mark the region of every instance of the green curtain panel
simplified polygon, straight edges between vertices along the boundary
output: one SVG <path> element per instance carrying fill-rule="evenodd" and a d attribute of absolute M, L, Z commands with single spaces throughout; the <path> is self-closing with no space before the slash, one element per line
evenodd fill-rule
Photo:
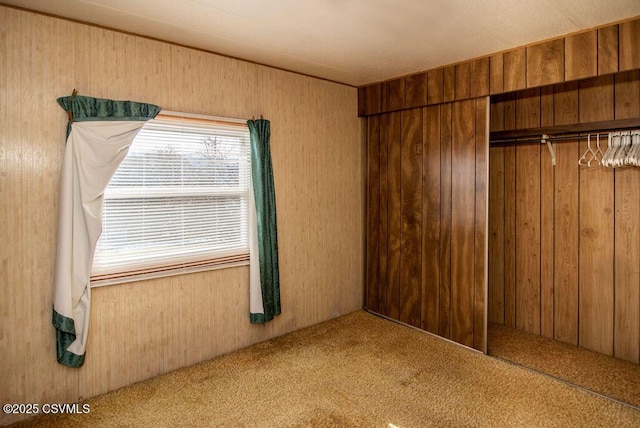
<path fill-rule="evenodd" d="M 247 121 L 250 133 L 251 158 L 253 191 L 255 210 L 255 224 L 257 240 L 256 245 L 258 254 L 259 274 L 259 288 L 262 300 L 256 305 L 251 304 L 250 315 L 250 322 L 255 323 L 265 323 L 281 313 L 278 256 L 276 209 L 275 189 L 270 147 L 270 121 L 262 119 Z M 252 251 L 252 263 L 256 262 Z M 251 284 L 252 289 L 256 287 L 256 284 Z"/>
<path fill-rule="evenodd" d="M 57 360 L 60 364 L 71 367 L 81 367 L 84 363 L 90 312 L 90 272 L 96 245 L 102 231 L 102 203 L 104 190 L 126 154 L 131 143 L 146 121 L 155 117 L 160 111 L 159 106 L 128 101 L 118 101 L 73 95 L 56 100 L 73 120 L 67 125 L 67 137 L 60 184 L 58 233 L 54 285 L 53 314 L 52 322 L 56 330 Z"/>

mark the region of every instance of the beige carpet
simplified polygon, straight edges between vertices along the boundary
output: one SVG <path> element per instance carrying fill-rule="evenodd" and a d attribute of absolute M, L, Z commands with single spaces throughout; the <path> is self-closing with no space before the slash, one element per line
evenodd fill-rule
<path fill-rule="evenodd" d="M 23 425 L 42 427 L 201 427 L 214 426 L 237 427 L 480 427 L 573 427 L 577 426 L 640 427 L 640 411 L 603 398 L 555 380 L 458 346 L 364 312 L 356 312 L 345 316 L 256 345 L 234 353 L 88 400 L 92 410 L 89 414 L 60 417 L 39 417 Z"/>
<path fill-rule="evenodd" d="M 625 402 L 640 408 L 640 365 L 628 362 L 582 348 L 518 330 L 498 324 L 490 324 L 488 332 L 489 354 L 551 375 L 602 394 Z"/>

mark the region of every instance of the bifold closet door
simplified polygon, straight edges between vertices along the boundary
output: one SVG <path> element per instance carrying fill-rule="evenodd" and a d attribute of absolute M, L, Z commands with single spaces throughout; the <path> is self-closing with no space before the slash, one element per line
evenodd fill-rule
<path fill-rule="evenodd" d="M 477 349 L 486 352 L 488 156 L 488 98 L 477 98 L 367 117 L 367 275 L 365 303 L 367 309 Z"/>

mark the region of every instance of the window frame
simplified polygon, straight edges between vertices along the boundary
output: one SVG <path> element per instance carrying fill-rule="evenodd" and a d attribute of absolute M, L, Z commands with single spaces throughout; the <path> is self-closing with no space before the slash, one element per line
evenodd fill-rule
<path fill-rule="evenodd" d="M 251 160 L 250 147 L 248 147 L 247 160 L 248 167 L 247 176 L 248 187 L 246 191 L 229 191 L 217 189 L 204 189 L 198 192 L 198 195 L 212 196 L 241 195 L 245 193 L 246 213 L 241 210 L 241 216 L 247 215 L 241 233 L 246 233 L 247 244 L 245 252 L 203 259 L 185 260 L 164 263 L 161 265 L 152 267 L 108 272 L 109 273 L 94 273 L 92 265 L 90 276 L 90 287 L 96 287 L 151 279 L 218 269 L 230 268 L 249 265 L 249 242 L 253 222 L 254 222 L 252 209 L 253 203 L 253 194 L 251 182 Z M 162 110 L 155 118 L 147 122 L 153 124 L 154 120 L 186 124 L 217 125 L 225 127 L 237 127 L 246 129 L 247 137 L 247 142 L 249 146 L 249 132 L 246 120 L 215 116 L 192 114 Z M 129 190 L 105 190 L 105 200 L 107 193 L 118 194 L 114 199 L 125 198 L 129 196 L 142 197 L 141 188 Z M 167 193 L 158 192 L 158 196 L 163 196 Z M 105 204 L 103 203 L 102 209 L 104 214 Z M 148 192 L 143 195 L 148 197 Z"/>

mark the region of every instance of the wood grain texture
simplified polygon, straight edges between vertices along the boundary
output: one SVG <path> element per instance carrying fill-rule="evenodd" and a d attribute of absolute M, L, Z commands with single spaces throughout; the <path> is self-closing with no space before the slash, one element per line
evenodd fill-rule
<path fill-rule="evenodd" d="M 517 183 L 516 168 L 516 146 L 506 146 L 504 150 L 505 174 L 505 250 L 505 295 L 504 299 L 505 303 L 505 325 L 512 327 L 516 327 L 516 262 L 517 258 L 516 249 L 517 228 L 516 219 L 516 187 Z"/>
<path fill-rule="evenodd" d="M 526 74 L 527 72 L 526 49 L 524 47 L 503 53 L 503 60 L 504 91 L 508 92 L 526 88 L 527 81 Z"/>
<path fill-rule="evenodd" d="M 526 50 L 526 61 L 527 65 L 526 78 L 528 88 L 536 87 L 548 84 L 558 83 L 564 81 L 564 39 L 561 38 L 527 47 Z"/>
<path fill-rule="evenodd" d="M 422 73 L 411 75 L 405 77 L 405 108 L 421 107 L 427 105 L 427 73 Z"/>
<path fill-rule="evenodd" d="M 378 311 L 378 305 L 380 281 L 380 165 L 380 120 L 379 116 L 372 116 L 367 118 L 367 209 L 367 280 L 366 307 L 373 311 Z"/>
<path fill-rule="evenodd" d="M 401 236 L 400 271 L 400 320 L 408 324 L 419 327 L 421 323 L 422 239 L 422 210 L 423 206 L 422 177 L 422 159 L 423 155 L 422 134 L 422 109 L 403 110 L 401 114 L 402 126 L 401 163 Z"/>
<path fill-rule="evenodd" d="M 600 168 L 582 168 L 580 172 L 579 231 L 579 346 L 609 355 L 613 355 L 614 305 L 614 222 L 613 170 Z M 580 144 L 580 154 L 588 147 L 584 140 Z"/>
<path fill-rule="evenodd" d="M 449 102 L 455 100 L 455 66 L 448 66 L 443 68 L 443 102 Z"/>
<path fill-rule="evenodd" d="M 475 60 L 470 63 L 470 96 L 475 98 L 489 95 L 490 87 L 490 64 L 489 57 L 486 57 Z"/>
<path fill-rule="evenodd" d="M 379 83 L 366 86 L 365 90 L 366 94 L 365 98 L 366 100 L 365 115 L 372 115 L 377 114 L 381 112 L 381 84 Z"/>
<path fill-rule="evenodd" d="M 405 104 L 405 78 L 400 78 L 389 81 L 389 102 L 388 111 L 393 111 L 398 110 L 403 108 Z"/>
<path fill-rule="evenodd" d="M 597 30 L 590 31 L 570 36 L 565 38 L 565 71 L 564 80 L 575 80 L 583 78 L 592 77 L 598 75 L 597 34 Z"/>
<path fill-rule="evenodd" d="M 488 259 L 489 279 L 488 286 L 489 290 L 488 299 L 488 321 L 492 323 L 505 324 L 505 210 L 505 178 L 504 147 L 491 147 L 489 153 L 489 209 L 488 226 L 489 230 L 488 239 Z"/>
<path fill-rule="evenodd" d="M 540 201 L 540 153 L 541 149 L 539 145 L 521 145 L 516 147 L 516 226 L 517 230 L 516 247 L 516 328 L 535 334 L 540 334 Z"/>
<path fill-rule="evenodd" d="M 399 112 L 389 113 L 388 122 L 388 195 L 388 244 L 388 274 L 387 285 L 388 289 L 387 300 L 387 315 L 398 320 L 400 316 L 400 263 L 401 241 L 401 183 L 402 179 L 401 160 L 401 116 Z"/>
<path fill-rule="evenodd" d="M 562 84 L 554 85 L 554 125 L 565 125 L 579 123 L 579 112 L 578 108 L 579 104 L 578 89 L 578 82 L 569 82 Z"/>
<path fill-rule="evenodd" d="M 428 71 L 427 76 L 427 104 L 430 105 L 442 103 L 444 101 L 443 97 L 444 83 L 444 73 L 442 68 L 432 70 Z"/>
<path fill-rule="evenodd" d="M 516 97 L 516 129 L 531 128 L 537 128 L 541 126 L 541 103 L 540 88 L 534 88 L 517 92 Z"/>
<path fill-rule="evenodd" d="M 579 81 L 579 122 L 584 123 L 610 120 L 614 120 L 614 75 L 610 75 L 589 79 Z"/>
<path fill-rule="evenodd" d="M 618 25 L 612 25 L 597 30 L 598 46 L 597 51 L 598 59 L 598 75 L 603 75 L 618 72 L 619 70 L 619 29 Z"/>
<path fill-rule="evenodd" d="M 453 171 L 452 162 L 452 116 L 453 112 L 451 103 L 441 105 L 441 119 L 440 134 L 441 148 L 441 170 L 440 179 L 441 189 L 440 194 L 441 198 L 440 231 L 440 251 L 439 255 L 440 263 L 439 319 L 438 334 L 446 338 L 451 338 L 451 303 L 452 261 L 451 257 L 452 235 L 452 175 Z"/>
<path fill-rule="evenodd" d="M 0 345 L 4 351 L 0 371 L 0 400 L 4 403 L 71 403 L 226 353 L 363 307 L 364 272 L 364 160 L 360 121 L 357 117 L 357 89 L 169 44 L 0 6 L 1 47 L 0 52 L 0 159 L 1 241 L 14 244 L 1 247 L 0 292 Z M 75 88 L 89 96 L 156 103 L 168 110 L 244 118 L 262 114 L 271 121 L 271 144 L 278 209 L 282 314 L 264 327 L 248 323 L 248 268 L 244 266 L 93 289 L 87 359 L 81 370 L 72 370 L 55 363 L 55 333 L 51 325 L 52 279 L 56 244 L 58 179 L 64 146 L 65 113 L 54 100 Z M 3 413 L 0 426 L 15 420 Z"/>
<path fill-rule="evenodd" d="M 554 231 L 554 186 L 556 166 L 553 165 L 550 153 L 545 145 L 541 145 L 540 180 L 540 252 L 540 334 L 545 337 L 554 338 Z M 554 144 L 554 150 L 558 144 Z"/>
<path fill-rule="evenodd" d="M 614 356 L 637 364 L 640 360 L 640 277 L 638 265 L 640 258 L 640 221 L 638 217 L 640 210 L 640 171 L 633 168 L 615 170 L 615 273 L 614 348 Z"/>
<path fill-rule="evenodd" d="M 632 71 L 618 73 L 614 76 L 615 82 L 615 92 L 614 96 L 615 102 L 615 119 L 624 119 L 640 117 L 640 71 L 636 70 Z"/>
<path fill-rule="evenodd" d="M 517 93 L 513 92 L 512 93 L 504 94 L 504 130 L 511 130 L 516 129 L 516 116 L 517 112 L 516 107 L 516 97 Z"/>
<path fill-rule="evenodd" d="M 366 88 L 362 87 L 358 87 L 358 116 L 361 117 L 365 116 L 366 112 Z"/>
<path fill-rule="evenodd" d="M 388 175 L 389 155 L 388 122 L 388 114 L 384 114 L 379 117 L 379 193 L 379 222 L 378 226 L 379 230 L 378 236 L 379 244 L 379 268 L 378 291 L 378 312 L 384 315 L 388 315 L 388 285 L 389 235 L 388 231 L 389 223 L 389 201 L 388 196 L 389 190 Z"/>
<path fill-rule="evenodd" d="M 631 70 L 640 68 L 640 19 L 636 19 L 636 20 L 624 22 L 619 25 L 619 71 Z"/>
<path fill-rule="evenodd" d="M 491 131 L 503 131 L 505 126 L 505 104 L 503 95 L 496 95 L 491 97 L 490 106 L 490 127 Z"/>
<path fill-rule="evenodd" d="M 503 66 L 504 68 L 503 54 L 497 54 L 490 57 L 490 95 L 498 94 L 502 93 L 504 89 L 504 83 Z"/>
<path fill-rule="evenodd" d="M 540 94 L 541 100 L 540 104 L 541 124 L 542 127 L 549 126 L 554 126 L 555 122 L 554 111 L 554 89 L 553 85 L 549 85 L 540 88 Z"/>
<path fill-rule="evenodd" d="M 440 271 L 439 259 L 440 241 L 440 220 L 441 190 L 440 175 L 441 171 L 440 152 L 440 105 L 423 108 L 423 173 L 422 177 L 423 199 L 423 208 L 422 267 L 422 319 L 421 328 L 435 334 L 438 334 L 438 323 Z"/>
<path fill-rule="evenodd" d="M 475 158 L 476 154 L 475 141 L 475 100 L 454 102 L 452 114 L 452 187 L 453 191 L 451 221 L 452 225 L 451 246 L 451 308 L 452 312 L 451 327 L 451 339 L 467 346 L 473 346 L 473 326 L 475 271 L 474 267 L 475 211 Z"/>
<path fill-rule="evenodd" d="M 581 154 L 578 150 L 578 141 L 555 144 L 557 161 L 554 194 L 555 203 L 554 212 L 554 224 L 555 228 L 554 241 L 554 286 L 555 290 L 554 301 L 554 339 L 575 345 L 578 345 L 578 305 L 579 299 L 578 280 L 579 226 L 578 222 L 579 214 L 579 181 L 577 160 Z"/>
<path fill-rule="evenodd" d="M 474 301 L 473 347 L 483 353 L 487 353 L 488 269 L 488 211 L 489 137 L 489 97 L 475 99 L 475 228 L 474 242 L 475 244 L 474 265 L 475 272 Z"/>
<path fill-rule="evenodd" d="M 459 64 L 455 65 L 455 87 L 454 91 L 455 95 L 455 100 L 462 100 L 470 98 L 471 94 L 471 62 L 464 62 Z"/>

